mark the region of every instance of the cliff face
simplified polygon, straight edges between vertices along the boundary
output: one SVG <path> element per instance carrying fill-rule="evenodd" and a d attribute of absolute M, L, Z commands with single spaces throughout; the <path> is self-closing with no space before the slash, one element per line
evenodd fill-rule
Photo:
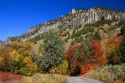
<path fill-rule="evenodd" d="M 98 21 L 107 20 L 111 20 L 124 19 L 125 17 L 125 12 L 121 12 L 108 10 L 99 8 L 92 8 L 88 10 L 79 10 L 73 9 L 71 13 L 70 11 L 70 13 L 66 15 L 61 17 L 61 18 L 47 22 L 45 22 L 45 23 L 32 28 L 32 29 L 29 30 L 29 32 L 19 37 L 20 40 L 23 41 L 27 41 L 40 35 L 51 30 L 57 30 L 63 28 L 73 28 L 77 27 L 81 25 L 84 26 L 86 24 L 92 24 Z"/>

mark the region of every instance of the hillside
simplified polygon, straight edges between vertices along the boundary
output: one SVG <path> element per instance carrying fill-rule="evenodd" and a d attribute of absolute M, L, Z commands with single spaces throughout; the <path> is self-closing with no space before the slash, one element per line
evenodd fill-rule
<path fill-rule="evenodd" d="M 104 42 L 105 43 L 110 39 L 120 34 L 121 29 L 119 25 L 120 20 L 123 20 L 125 17 L 125 12 L 121 11 L 107 10 L 109 9 L 99 8 L 90 8 L 92 9 L 84 10 L 82 9 L 78 10 L 74 9 L 68 14 L 61 17 L 61 18 L 46 22 L 42 24 L 36 25 L 38 26 L 33 27 L 26 33 L 18 37 L 13 37 L 8 41 L 13 41 L 17 40 L 22 41 L 29 41 L 34 43 L 33 48 L 33 49 L 36 54 L 38 53 L 40 44 L 43 44 L 44 34 L 52 30 L 56 30 L 64 42 L 66 49 L 68 49 L 71 44 L 74 43 L 81 43 L 81 42 L 86 40 L 90 41 L 96 37 L 100 39 L 103 46 L 104 48 L 105 46 Z"/>
<path fill-rule="evenodd" d="M 93 8 L 86 10 L 81 9 L 79 10 L 73 9 L 72 12 L 71 12 L 68 14 L 61 17 L 61 18 L 46 22 L 42 24 L 36 25 L 38 26 L 33 27 L 29 30 L 30 31 L 18 37 L 11 38 L 13 39 L 11 40 L 18 39 L 22 41 L 30 41 L 34 40 L 35 41 L 39 40 L 43 37 L 42 35 L 47 32 L 51 30 L 58 30 L 68 28 L 66 29 L 71 29 L 79 27 L 82 28 L 80 27 L 84 27 L 84 25 L 88 24 L 92 24 L 98 22 L 96 21 L 112 20 L 124 19 L 125 17 L 125 12 L 119 11 L 115 11 L 102 8 Z"/>

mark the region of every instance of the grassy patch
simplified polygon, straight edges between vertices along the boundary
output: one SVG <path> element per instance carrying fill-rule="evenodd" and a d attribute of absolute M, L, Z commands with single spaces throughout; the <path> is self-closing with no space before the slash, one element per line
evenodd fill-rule
<path fill-rule="evenodd" d="M 34 76 L 30 77 L 23 77 L 22 82 L 20 83 L 65 83 L 66 77 L 68 76 L 58 75 L 54 74 L 56 75 L 53 74 L 35 74 Z"/>
<path fill-rule="evenodd" d="M 90 72 L 88 77 L 98 80 L 103 81 L 105 83 L 125 83 L 125 64 L 120 64 L 122 65 L 117 65 L 103 66 L 105 67 L 98 68 Z"/>
<path fill-rule="evenodd" d="M 50 76 L 46 78 L 44 78 L 44 79 L 39 82 L 41 83 L 65 83 L 65 77 L 61 76 L 52 75 L 54 76 Z"/>

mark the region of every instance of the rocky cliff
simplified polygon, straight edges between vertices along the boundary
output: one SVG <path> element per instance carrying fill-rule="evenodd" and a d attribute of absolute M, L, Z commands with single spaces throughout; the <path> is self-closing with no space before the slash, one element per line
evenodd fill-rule
<path fill-rule="evenodd" d="M 22 41 L 27 41 L 43 34 L 46 32 L 50 31 L 51 30 L 56 30 L 64 28 L 74 28 L 79 26 L 80 25 L 84 26 L 86 24 L 92 24 L 97 22 L 98 21 L 106 20 L 110 20 L 125 19 L 125 12 L 120 11 L 116 11 L 110 10 L 99 8 L 90 8 L 92 9 L 84 10 L 80 9 L 80 10 L 73 9 L 71 13 L 70 11 L 70 13 L 66 15 L 61 17 L 61 18 L 54 20 L 46 22 L 42 24 L 36 26 L 30 29 L 28 33 L 24 34 L 19 37 L 18 38 Z"/>

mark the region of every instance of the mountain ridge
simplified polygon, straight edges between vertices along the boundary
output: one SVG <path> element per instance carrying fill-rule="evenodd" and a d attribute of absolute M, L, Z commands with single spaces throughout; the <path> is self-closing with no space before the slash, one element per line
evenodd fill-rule
<path fill-rule="evenodd" d="M 98 22 L 96 21 L 109 20 L 125 19 L 125 12 L 121 11 L 110 10 L 102 8 L 89 8 L 91 9 L 86 10 L 88 9 L 84 10 L 80 9 L 81 10 L 73 9 L 72 10 L 72 11 L 66 15 L 61 17 L 61 18 L 49 21 L 42 24 L 40 24 L 32 28 L 26 33 L 18 37 L 13 37 L 10 39 L 15 39 L 13 38 L 26 42 L 24 41 L 28 41 L 47 32 L 51 30 L 56 30 L 64 28 L 71 28 L 78 27 L 80 25 L 84 26 L 84 25 L 88 24 L 92 24 Z"/>

